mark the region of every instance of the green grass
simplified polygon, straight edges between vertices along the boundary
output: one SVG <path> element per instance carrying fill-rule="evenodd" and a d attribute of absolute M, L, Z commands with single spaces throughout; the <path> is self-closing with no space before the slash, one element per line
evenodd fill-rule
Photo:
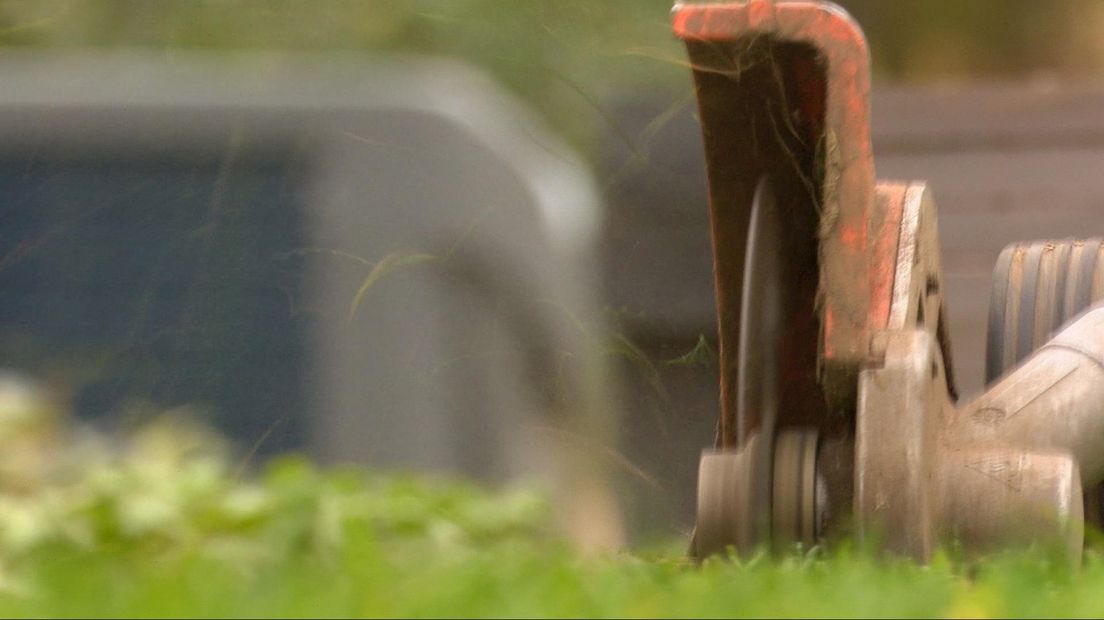
<path fill-rule="evenodd" d="M 581 556 L 555 537 L 550 526 L 549 507 L 539 494 L 522 489 L 491 491 L 462 481 L 379 475 L 355 470 L 323 472 L 300 458 L 272 463 L 255 477 L 244 478 L 214 437 L 187 427 L 155 425 L 108 449 L 94 442 L 43 443 L 41 435 L 0 437 L 0 485 L 0 616 L 966 616 L 1047 615 L 1098 616 L 1104 614 L 1104 556 L 1091 549 L 1080 572 L 1042 553 L 1009 554 L 966 565 L 942 556 L 927 568 L 846 548 L 741 562 L 711 561 L 697 567 L 681 558 L 682 540 L 649 552 Z M 29 444 L 52 456 L 44 461 L 27 458 Z"/>

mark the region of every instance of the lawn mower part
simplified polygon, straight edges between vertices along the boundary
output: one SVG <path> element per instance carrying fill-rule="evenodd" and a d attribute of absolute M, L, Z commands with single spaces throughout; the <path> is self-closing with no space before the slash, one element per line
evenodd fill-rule
<path fill-rule="evenodd" d="M 702 557 L 731 549 L 743 555 L 764 547 L 813 546 L 848 532 L 924 562 L 939 544 L 958 543 L 967 551 L 983 551 L 1011 544 L 1057 544 L 1079 559 L 1083 536 L 1082 488 L 1096 488 L 1104 476 L 1104 311 L 1089 308 L 1104 286 L 1096 271 L 1101 242 L 1040 242 L 1007 249 L 996 266 L 989 349 L 990 390 L 968 404 L 958 405 L 947 337 L 935 204 L 925 183 L 875 182 L 869 123 L 869 54 L 861 30 L 841 8 L 825 2 L 754 0 L 743 2 L 675 5 L 674 32 L 685 42 L 693 71 L 707 163 L 720 349 L 720 411 L 716 443 L 700 460 L 696 526 L 690 553 Z"/>
<path fill-rule="evenodd" d="M 991 383 L 1023 361 L 1026 357 L 1041 347 L 1067 323 L 1104 299 L 1104 261 L 1099 260 L 1104 247 L 1101 239 L 1074 240 L 1066 239 L 1011 244 L 1003 250 L 994 269 L 987 336 L 986 365 L 986 382 Z M 1084 501 L 1085 521 L 1104 531 L 1104 486 L 1098 485 L 1085 489 Z"/>
<path fill-rule="evenodd" d="M 1101 239 L 1077 240 L 1066 239 L 1011 244 L 1002 250 L 993 273 L 987 337 L 986 364 L 986 382 L 991 383 L 1043 345 L 1064 325 L 1104 297 L 1104 263 L 1099 258 L 1104 246 Z"/>

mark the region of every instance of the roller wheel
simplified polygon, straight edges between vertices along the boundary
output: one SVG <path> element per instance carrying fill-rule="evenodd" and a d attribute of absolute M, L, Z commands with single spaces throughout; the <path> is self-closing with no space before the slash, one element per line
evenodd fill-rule
<path fill-rule="evenodd" d="M 754 435 L 738 450 L 711 450 L 704 453 L 700 461 L 697 503 L 697 522 L 691 548 L 691 555 L 702 558 L 732 549 L 741 556 L 746 556 L 769 544 L 783 551 L 799 545 L 807 549 L 818 543 L 822 534 L 827 499 L 823 481 L 817 471 L 819 440 L 816 429 L 784 429 L 777 434 L 773 450 L 762 442 L 759 435 Z"/>
<path fill-rule="evenodd" d="M 769 492 L 770 470 L 764 467 L 764 453 L 769 454 L 769 449 L 764 450 L 758 435 L 753 435 L 740 450 L 708 451 L 701 456 L 697 495 L 697 518 L 691 554 L 698 558 L 726 552 L 730 547 L 743 556 L 753 552 L 769 537 Z"/>
<path fill-rule="evenodd" d="M 1013 243 L 1003 250 L 994 269 L 987 337 L 986 364 L 986 383 L 991 384 L 1016 366 L 1049 340 L 1052 335 L 1104 297 L 1104 243 L 1101 239 L 1073 240 L 1068 239 Z M 1104 485 L 1085 490 L 1085 520 L 1104 531 Z"/>
<path fill-rule="evenodd" d="M 699 558 L 733 549 L 744 556 L 769 543 L 784 547 L 798 543 L 808 546 L 815 544 L 823 501 L 818 505 L 816 482 L 817 432 L 809 429 L 779 428 L 780 389 L 786 363 L 782 356 L 786 332 L 786 305 L 793 252 L 789 251 L 793 231 L 787 228 L 767 176 L 759 179 L 751 208 L 742 286 L 742 315 L 737 360 L 736 417 L 741 445 L 706 452 L 700 461 L 697 500 L 697 520 L 691 554 Z"/>
<path fill-rule="evenodd" d="M 816 544 L 820 538 L 826 493 L 817 471 L 818 446 L 819 442 L 818 433 L 811 429 L 788 429 L 779 433 L 776 439 L 773 458 L 771 507 L 772 521 L 772 540 L 776 547 L 786 549 L 798 544 L 807 549 Z"/>

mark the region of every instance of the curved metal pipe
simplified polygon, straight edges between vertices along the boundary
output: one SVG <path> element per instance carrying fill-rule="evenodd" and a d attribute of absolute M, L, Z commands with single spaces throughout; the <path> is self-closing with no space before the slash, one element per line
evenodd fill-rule
<path fill-rule="evenodd" d="M 1088 487 L 1104 480 L 1104 342 L 1104 306 L 1096 306 L 1069 325 L 988 391 L 964 407 L 949 413 L 953 418 L 947 421 L 945 439 L 950 445 L 1008 445 L 1030 450 L 1066 451 L 1079 463 L 1082 486 Z"/>

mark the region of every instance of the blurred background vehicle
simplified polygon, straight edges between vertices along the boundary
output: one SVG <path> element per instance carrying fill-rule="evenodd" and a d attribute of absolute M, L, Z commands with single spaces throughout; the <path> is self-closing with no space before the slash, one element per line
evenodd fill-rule
<path fill-rule="evenodd" d="M 577 499 L 574 471 L 587 472 L 585 448 L 557 458 L 561 444 L 604 443 L 617 422 L 595 343 L 601 334 L 591 255 L 600 211 L 594 183 L 581 163 L 493 82 L 470 68 L 445 61 L 302 55 L 271 64 L 262 57 L 179 57 L 170 63 L 148 55 L 86 52 L 79 54 L 11 54 L 0 60 L 0 77 L 8 86 L 0 100 L 4 254 L 0 285 L 9 297 L 0 314 L 0 343 L 6 363 L 46 378 L 83 419 L 113 423 L 169 407 L 197 409 L 255 456 L 305 449 L 324 462 L 359 462 L 387 468 L 449 471 L 496 481 L 530 479 L 568 485 Z"/>
<path fill-rule="evenodd" d="M 684 55 L 668 29 L 669 0 L 555 0 L 505 3 L 492 0 L 281 0 L 237 4 L 120 0 L 0 3 L 0 291 L 0 364 L 35 376 L 95 425 L 127 424 L 174 406 L 200 410 L 235 439 L 244 459 L 304 449 L 324 460 L 440 469 L 501 481 L 545 472 L 558 460 L 609 476 L 635 536 L 668 535 L 689 526 L 698 452 L 711 441 L 716 415 L 716 341 L 700 137 Z M 843 1 L 865 28 L 874 54 L 873 140 L 881 177 L 925 178 L 937 189 L 957 383 L 966 395 L 980 389 L 989 273 L 1001 246 L 1014 239 L 1101 235 L 1098 164 L 1104 163 L 1104 6 L 1091 0 L 920 0 L 888 6 L 877 0 Z"/>

